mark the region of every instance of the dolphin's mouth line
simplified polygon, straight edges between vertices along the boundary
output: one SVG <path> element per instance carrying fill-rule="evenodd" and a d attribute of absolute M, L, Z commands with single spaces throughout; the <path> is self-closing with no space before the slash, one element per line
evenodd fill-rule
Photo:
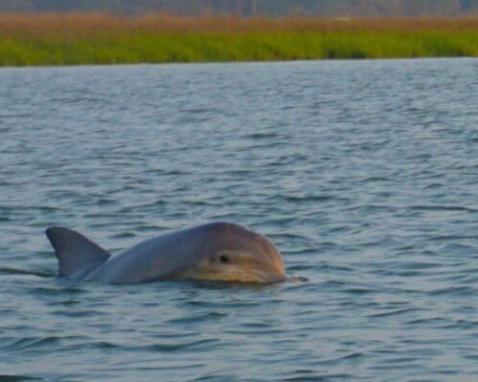
<path fill-rule="evenodd" d="M 175 280 L 213 281 L 252 284 L 269 284 L 287 281 L 287 277 L 268 277 L 266 272 L 263 272 L 255 270 L 250 270 L 246 271 L 238 269 L 234 271 L 224 272 L 209 272 L 197 266 L 178 270 L 170 274 L 166 277 L 162 277 L 162 279 Z"/>

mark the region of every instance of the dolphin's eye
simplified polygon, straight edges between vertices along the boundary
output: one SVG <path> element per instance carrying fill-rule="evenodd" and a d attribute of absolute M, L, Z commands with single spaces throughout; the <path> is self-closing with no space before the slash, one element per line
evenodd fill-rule
<path fill-rule="evenodd" d="M 223 254 L 219 256 L 219 261 L 224 264 L 226 264 L 230 262 L 230 260 L 228 256 L 224 254 Z"/>

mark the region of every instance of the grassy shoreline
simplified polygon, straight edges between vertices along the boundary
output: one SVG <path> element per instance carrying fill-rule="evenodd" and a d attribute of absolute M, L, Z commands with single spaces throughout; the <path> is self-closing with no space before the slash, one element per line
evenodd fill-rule
<path fill-rule="evenodd" d="M 0 66 L 19 66 L 150 63 L 194 62 L 267 61 L 289 60 L 448 57 L 478 56 L 478 18 L 454 19 L 388 19 L 366 20 L 333 20 L 298 18 L 276 19 L 241 19 L 230 17 L 187 18 L 161 14 L 131 18 L 101 14 L 15 14 L 11 15 L 0 15 Z"/>

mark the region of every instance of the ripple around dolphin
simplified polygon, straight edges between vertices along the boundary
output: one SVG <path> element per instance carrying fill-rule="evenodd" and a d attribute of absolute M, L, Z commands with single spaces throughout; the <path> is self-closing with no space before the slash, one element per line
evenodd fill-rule
<path fill-rule="evenodd" d="M 17 275 L 23 275 L 34 276 L 44 278 L 51 278 L 55 276 L 57 273 L 50 270 L 44 271 L 38 272 L 40 271 L 28 271 L 20 269 L 17 269 L 5 267 L 0 267 L 0 277 L 2 276 Z"/>

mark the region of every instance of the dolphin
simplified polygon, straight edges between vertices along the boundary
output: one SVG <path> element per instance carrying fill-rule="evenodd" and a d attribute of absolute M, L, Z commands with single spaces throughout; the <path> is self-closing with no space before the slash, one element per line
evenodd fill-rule
<path fill-rule="evenodd" d="M 79 233 L 64 227 L 51 227 L 46 230 L 46 234 L 54 249 L 59 262 L 59 276 L 74 280 L 83 280 L 111 284 L 132 284 L 172 279 L 226 281 L 230 282 L 269 283 L 284 281 L 287 277 L 281 255 L 269 239 L 240 225 L 227 222 L 215 222 L 170 232 L 141 242 L 113 256 L 108 252 Z"/>

